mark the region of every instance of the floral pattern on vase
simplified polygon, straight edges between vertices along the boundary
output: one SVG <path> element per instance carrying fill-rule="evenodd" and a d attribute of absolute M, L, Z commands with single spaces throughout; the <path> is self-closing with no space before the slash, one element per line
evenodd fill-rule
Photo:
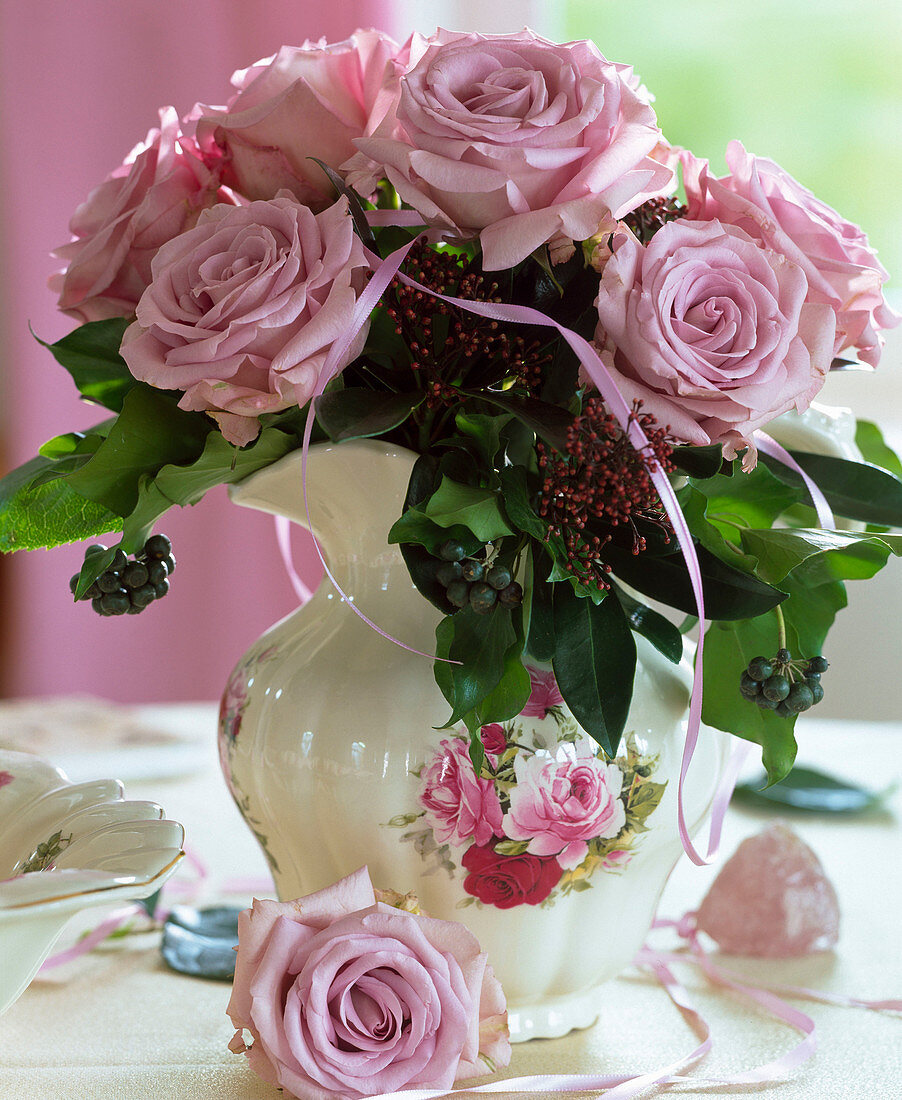
<path fill-rule="evenodd" d="M 463 889 L 467 895 L 458 905 L 490 905 L 504 910 L 519 905 L 552 905 L 558 896 L 591 888 L 590 878 L 597 872 L 619 873 L 629 864 L 652 813 L 660 802 L 667 783 L 652 780 L 659 758 L 641 753 L 634 735 L 625 738 L 621 753 L 611 761 L 589 740 L 566 709 L 551 672 L 530 668 L 531 696 L 520 715 L 506 723 L 483 726 L 481 734 L 485 757 L 478 775 L 471 761 L 467 734 L 460 730 L 441 740 L 424 765 L 411 773 L 419 780 L 418 810 L 393 816 L 388 825 L 406 829 L 401 839 L 413 843 L 423 859 L 452 876 L 463 875 Z"/>
<path fill-rule="evenodd" d="M 0 772 L 0 788 L 1 788 L 11 783 L 15 778 L 13 774 L 5 770 Z"/>

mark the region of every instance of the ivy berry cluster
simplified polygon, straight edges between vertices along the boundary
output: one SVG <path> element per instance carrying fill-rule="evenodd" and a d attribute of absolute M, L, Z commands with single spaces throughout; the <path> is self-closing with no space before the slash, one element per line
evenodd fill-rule
<path fill-rule="evenodd" d="M 139 613 L 152 602 L 165 596 L 169 589 L 169 576 L 176 568 L 170 540 L 163 534 L 150 536 L 139 553 L 130 559 L 121 549 L 117 550 L 111 564 L 88 588 L 81 599 L 90 600 L 94 611 L 105 617 Z M 107 546 L 96 544 L 88 547 L 85 553 L 85 561 L 107 552 Z M 79 574 L 75 574 L 70 580 L 70 591 L 75 595 Z"/>
<path fill-rule="evenodd" d="M 491 563 L 466 554 L 463 545 L 455 539 L 448 539 L 439 548 L 441 563 L 436 570 L 436 579 L 445 588 L 448 601 L 459 609 L 469 606 L 478 614 L 489 614 L 497 605 L 512 608 L 522 604 L 523 593 L 521 585 L 512 579 L 510 570 L 504 565 Z"/>
<path fill-rule="evenodd" d="M 746 699 L 754 702 L 762 708 L 772 710 L 780 717 L 791 717 L 809 709 L 823 699 L 824 691 L 820 681 L 821 675 L 830 665 L 823 655 L 793 660 L 789 651 L 781 647 L 773 658 L 759 656 L 752 659 L 740 679 L 740 694 Z"/>

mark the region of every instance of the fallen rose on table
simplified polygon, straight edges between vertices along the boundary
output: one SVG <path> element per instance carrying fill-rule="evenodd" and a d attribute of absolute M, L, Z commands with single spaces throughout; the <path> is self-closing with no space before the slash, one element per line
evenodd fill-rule
<path fill-rule="evenodd" d="M 407 1087 L 450 1088 L 453 1083 L 508 1065 L 511 1053 L 504 994 L 474 936 L 460 923 L 434 919 L 410 911 L 409 897 L 378 891 L 393 904 L 378 900 L 365 867 L 325 889 L 292 902 L 257 901 L 239 917 L 239 943 L 233 991 L 227 1012 L 238 1030 L 228 1046 L 234 1053 L 246 1053 L 250 1067 L 268 1082 L 306 1100 L 373 1096 Z"/>

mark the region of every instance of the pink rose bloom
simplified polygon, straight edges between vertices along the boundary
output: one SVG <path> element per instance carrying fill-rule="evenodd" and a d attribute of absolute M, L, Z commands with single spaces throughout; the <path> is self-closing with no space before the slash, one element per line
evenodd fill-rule
<path fill-rule="evenodd" d="M 631 86 L 632 70 L 608 62 L 590 41 L 556 45 L 526 30 L 515 34 L 490 36 L 441 31 L 427 40 L 415 34 L 410 44 L 410 67 L 399 79 L 396 105 L 372 134 L 355 141 L 363 157 L 347 165 L 350 183 L 366 194 L 373 184 L 363 168 L 365 158 L 383 167 L 386 178 L 429 225 L 444 227 L 459 236 L 479 235 L 486 269 L 495 270 L 512 267 L 540 246 L 561 237 L 579 240 L 590 238 L 610 215 L 621 216 L 671 186 L 672 170 L 649 157 L 661 137 L 650 103 Z"/>
<path fill-rule="evenodd" d="M 153 280 L 137 305 L 137 321 L 127 329 L 120 348 L 133 376 L 159 388 L 183 391 L 180 408 L 209 412 L 228 441 L 242 446 L 258 436 L 260 415 L 304 404 L 310 399 L 333 342 L 344 333 L 369 269 L 343 199 L 317 215 L 285 193 L 269 202 L 257 201 L 241 207 L 217 206 L 205 212 L 196 227 L 160 248 L 152 264 Z M 365 326 L 335 372 L 358 355 L 368 331 Z"/>
<path fill-rule="evenodd" d="M 246 1053 L 251 1068 L 267 1082 L 305 1100 L 365 1097 L 406 1088 L 442 1088 L 510 1062 L 510 1048 L 503 992 L 474 936 L 460 924 L 414 915 L 377 902 L 365 867 L 325 889 L 293 902 L 257 901 L 239 916 L 235 979 L 227 1012 L 237 1030 L 228 1047 L 235 1053 Z M 253 1036 L 249 1046 L 245 1041 L 244 1030 Z"/>
<path fill-rule="evenodd" d="M 719 180 L 710 176 L 708 163 L 684 151 L 681 155 L 690 217 L 701 220 L 715 219 L 738 226 L 769 248 L 782 253 L 803 269 L 809 283 L 808 301 L 830 305 L 836 314 L 835 355 L 850 349 L 864 362 L 876 367 L 884 341 L 878 331 L 898 325 L 900 317 L 887 307 L 881 287 L 888 277 L 861 229 L 845 220 L 772 161 L 751 156 L 737 140 L 728 145 L 726 155 L 729 174 Z"/>
<path fill-rule="evenodd" d="M 441 740 L 439 747 L 421 773 L 421 789 L 417 800 L 426 812 L 425 817 L 439 843 L 467 844 L 474 840 L 478 844 L 487 845 L 494 836 L 500 836 L 502 815 L 499 799 L 492 780 L 477 777 L 470 759 L 466 742 L 458 737 Z"/>
<path fill-rule="evenodd" d="M 551 708 L 562 706 L 564 702 L 552 670 L 542 670 L 527 666 L 531 684 L 531 693 L 526 705 L 520 713 L 525 717 L 535 717 L 544 719 Z"/>
<path fill-rule="evenodd" d="M 730 457 L 743 445 L 749 448 L 745 463 L 749 469 L 756 461 L 752 432 L 791 407 L 803 412 L 822 386 L 832 358 L 835 318 L 829 306 L 807 302 L 808 282 L 802 269 L 782 254 L 762 247 L 737 226 L 680 219 L 664 225 L 644 247 L 629 231 L 616 235 L 613 255 L 603 267 L 597 303 L 600 322 L 595 336 L 609 369 L 628 404 L 636 400 L 674 437 L 694 445 L 721 443 Z"/>
<path fill-rule="evenodd" d="M 151 262 L 159 247 L 195 224 L 202 209 L 230 199 L 221 188 L 217 170 L 205 166 L 193 141 L 180 133 L 178 116 L 172 106 L 160 110 L 160 129 L 151 129 L 145 142 L 136 146 L 123 163 L 78 207 L 69 225 L 74 239 L 54 252 L 68 267 L 50 278 L 49 287 L 59 294 L 59 309 L 83 322 L 133 315 L 138 300 L 151 279 Z"/>
<path fill-rule="evenodd" d="M 13 774 L 7 771 L 0 771 L 0 788 L 13 782 L 14 778 Z"/>
<path fill-rule="evenodd" d="M 379 96 L 386 67 L 399 48 L 389 37 L 375 30 L 358 30 L 346 41 L 337 44 L 307 43 L 300 47 L 283 46 L 277 54 L 233 75 L 232 83 L 239 91 L 226 108 L 202 107 L 196 127 L 197 140 L 204 152 L 216 159 L 224 155 L 227 165 L 226 180 L 248 198 L 272 198 L 281 188 L 291 191 L 300 201 L 317 209 L 333 202 L 333 188 L 311 156 L 336 169 L 356 151 L 352 140 L 363 135 Z"/>
<path fill-rule="evenodd" d="M 587 840 L 595 838 L 613 838 L 625 825 L 625 809 L 619 797 L 622 785 L 622 771 L 614 764 L 606 764 L 595 756 L 590 747 L 584 745 L 572 748 L 563 747 L 558 758 L 552 759 L 537 755 L 518 755 L 514 763 L 516 785 L 510 790 L 510 810 L 503 818 L 503 833 L 512 840 L 529 840 L 527 851 L 535 856 L 553 856 L 564 869 L 573 869 L 583 861 L 588 853 Z"/>

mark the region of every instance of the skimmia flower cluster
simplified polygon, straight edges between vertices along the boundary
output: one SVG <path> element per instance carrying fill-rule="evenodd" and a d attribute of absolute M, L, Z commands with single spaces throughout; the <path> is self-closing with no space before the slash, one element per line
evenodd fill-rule
<path fill-rule="evenodd" d="M 403 513 L 385 520 L 418 589 L 441 613 L 435 652 L 453 672 L 436 677 L 452 711 L 454 760 L 463 747 L 479 781 L 499 785 L 483 731 L 504 729 L 530 705 L 525 664 L 549 669 L 569 713 L 599 744 L 597 762 L 618 758 L 641 647 L 651 645 L 675 663 L 688 653 L 677 625 L 698 610 L 673 511 L 678 506 L 693 541 L 706 611 L 704 721 L 762 744 L 773 781 L 792 767 L 796 707 L 770 697 L 788 685 L 805 703 L 801 653 L 817 654 L 845 597 L 843 585 L 901 552 L 902 470 L 874 424 L 857 426 L 860 460 L 795 451 L 790 466 L 759 446 L 761 428 L 776 438 L 807 412 L 833 366 L 879 361 L 884 331 L 899 321 L 884 300 L 885 273 L 865 236 L 773 162 L 730 143 L 723 176 L 693 152 L 669 145 L 637 74 L 589 42 L 553 43 L 528 31 L 492 36 L 444 31 L 399 43 L 368 29 L 341 43 L 288 46 L 234 74 L 227 100 L 180 117 L 173 108 L 76 211 L 51 286 L 77 329 L 50 348 L 85 398 L 106 410 L 95 429 L 58 436 L 0 482 L 0 548 L 11 552 L 119 534 L 88 554 L 72 584 L 74 598 L 96 600 L 98 610 L 128 612 L 168 583 L 133 565 L 168 507 L 191 503 L 215 484 L 238 481 L 300 448 L 311 417 L 319 439 L 378 438 L 416 455 Z M 501 859 L 568 872 L 573 852 L 552 852 L 506 793 L 490 836 L 477 835 L 470 873 L 484 892 Z M 837 530 L 818 529 L 799 468 L 816 481 L 838 518 Z M 789 653 L 764 681 L 748 670 L 750 653 Z M 378 270 L 389 273 L 380 302 L 357 309 Z M 506 761 L 525 792 L 533 764 Z M 563 644 L 574 630 L 590 644 Z"/>

